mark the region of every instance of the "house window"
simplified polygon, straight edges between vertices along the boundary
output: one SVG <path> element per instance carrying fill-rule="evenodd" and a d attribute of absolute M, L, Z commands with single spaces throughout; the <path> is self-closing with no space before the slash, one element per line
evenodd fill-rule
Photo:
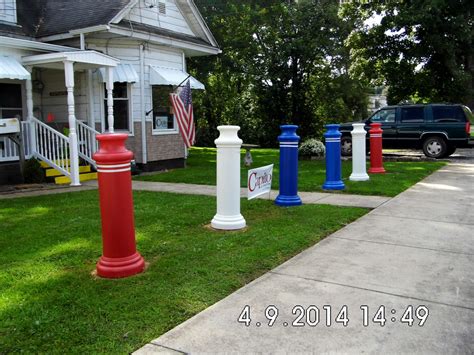
<path fill-rule="evenodd" d="M 127 83 L 123 83 L 115 82 L 113 90 L 113 99 L 114 121 L 114 130 L 122 130 L 130 132 L 130 111 L 129 86 Z M 107 114 L 108 113 L 107 106 L 107 91 L 104 83 L 104 107 L 105 127 L 107 131 L 109 129 L 108 125 Z"/>
<path fill-rule="evenodd" d="M 0 21 L 10 22 L 15 23 L 17 22 L 16 7 L 16 0 L 0 0 Z"/>
<path fill-rule="evenodd" d="M 168 86 L 163 86 L 152 86 L 153 110 L 153 131 L 156 133 L 172 133 L 177 132 L 177 126 L 172 107 L 170 97 L 171 92 L 172 94 L 172 87 Z"/>
<path fill-rule="evenodd" d="M 10 84 L 0 83 L 0 118 L 7 118 L 22 117 L 22 102 L 21 85 L 17 84 Z"/>

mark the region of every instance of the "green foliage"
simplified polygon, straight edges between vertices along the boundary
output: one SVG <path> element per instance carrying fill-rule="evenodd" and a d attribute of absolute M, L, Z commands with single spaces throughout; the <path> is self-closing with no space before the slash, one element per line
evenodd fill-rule
<path fill-rule="evenodd" d="M 40 163 L 35 158 L 31 158 L 31 159 L 26 160 L 24 164 L 23 171 L 25 183 L 43 183 L 46 179 L 44 171 L 41 167 Z"/>
<path fill-rule="evenodd" d="M 312 138 L 305 141 L 300 145 L 299 150 L 299 155 L 302 156 L 307 156 L 324 157 L 325 153 L 325 145 L 320 141 L 316 139 Z"/>
<path fill-rule="evenodd" d="M 397 103 L 403 100 L 411 100 L 417 102 L 459 102 L 473 106 L 474 84 L 474 31 L 472 30 L 474 21 L 474 3 L 470 0 L 452 1 L 448 0 L 394 1 L 375 0 L 367 2 L 351 2 L 343 7 L 344 19 L 358 19 L 357 28 L 349 37 L 347 42 L 351 49 L 352 57 L 351 73 L 354 78 L 370 81 L 374 84 L 384 83 L 389 86 L 388 99 L 389 103 Z M 377 14 L 381 23 L 370 26 L 363 21 Z"/>
<path fill-rule="evenodd" d="M 356 182 L 347 180 L 352 172 L 352 161 L 342 161 L 342 176 L 347 188 L 340 193 L 372 195 L 395 196 L 443 166 L 445 162 L 390 162 L 384 163 L 387 174 L 373 174 L 368 182 Z M 171 182 L 210 185 L 216 185 L 216 148 L 191 148 L 187 163 L 187 168 L 174 170 L 150 175 L 135 177 L 133 180 Z M 322 191 L 326 170 L 324 161 L 307 161 L 303 160 L 298 163 L 298 190 L 311 192 Z M 274 164 L 274 170 L 272 182 L 272 189 L 279 189 L 279 151 L 275 149 L 252 149 L 253 165 L 255 167 Z M 248 168 L 241 164 L 241 186 L 245 187 L 247 182 Z M 241 150 L 241 158 L 243 162 L 245 150 Z"/>
<path fill-rule="evenodd" d="M 349 52 L 344 45 L 344 40 L 353 28 L 352 22 L 341 19 L 338 15 L 338 3 L 332 0 L 268 1 L 234 0 L 223 2 L 210 2 L 206 0 L 196 0 L 199 7 L 222 49 L 222 54 L 212 58 L 197 57 L 188 63 L 192 72 L 205 82 L 207 92 L 195 95 L 195 116 L 197 120 L 197 135 L 198 145 L 212 146 L 217 134 L 215 128 L 220 124 L 238 124 L 241 128 L 240 135 L 246 143 L 257 143 L 263 146 L 276 146 L 281 124 L 290 123 L 300 125 L 299 134 L 303 137 L 322 135 L 322 128 L 327 121 L 338 122 L 364 118 L 366 114 L 366 88 L 364 83 L 350 78 L 348 71 L 349 65 Z"/>

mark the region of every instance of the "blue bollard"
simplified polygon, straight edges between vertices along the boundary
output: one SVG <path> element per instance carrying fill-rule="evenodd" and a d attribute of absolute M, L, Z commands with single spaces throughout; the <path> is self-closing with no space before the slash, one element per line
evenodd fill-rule
<path fill-rule="evenodd" d="M 324 135 L 326 144 L 326 180 L 323 185 L 322 188 L 326 190 L 341 190 L 345 188 L 345 186 L 341 179 L 341 134 L 338 129 L 339 129 L 339 124 L 326 124 L 327 131 Z"/>
<path fill-rule="evenodd" d="M 278 138 L 280 145 L 280 184 L 279 182 L 280 192 L 275 201 L 275 204 L 281 206 L 296 206 L 302 204 L 301 198 L 297 195 L 298 189 L 297 187 L 298 183 L 298 143 L 300 138 L 296 133 L 298 126 L 296 125 L 281 125 L 282 134 Z"/>

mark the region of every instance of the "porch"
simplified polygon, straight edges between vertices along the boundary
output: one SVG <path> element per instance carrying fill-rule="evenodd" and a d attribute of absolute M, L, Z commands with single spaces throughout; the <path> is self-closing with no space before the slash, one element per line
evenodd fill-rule
<path fill-rule="evenodd" d="M 60 172 L 70 180 L 71 186 L 80 186 L 79 169 L 79 158 L 94 166 L 93 153 L 98 149 L 95 136 L 99 133 L 96 129 L 94 116 L 93 77 L 92 71 L 98 69 L 103 73 L 106 90 L 106 116 L 108 132 L 114 132 L 113 95 L 114 69 L 120 61 L 97 51 L 77 51 L 52 53 L 27 56 L 22 58 L 20 68 L 24 71 L 22 77 L 14 76 L 7 74 L 0 75 L 0 79 L 8 79 L 12 82 L 21 83 L 23 87 L 24 114 L 19 116 L 27 117 L 21 123 L 25 154 L 26 159 L 34 157 Z M 34 102 L 34 92 L 39 83 L 32 81 L 33 69 L 41 70 L 60 71 L 63 76 L 65 90 L 58 91 L 58 101 L 63 106 L 61 124 L 55 126 L 39 119 L 35 114 L 35 108 L 39 103 Z M 88 107 L 86 120 L 80 121 L 76 119 L 75 76 L 78 72 L 86 76 L 87 85 L 86 100 Z M 16 145 L 7 138 L 0 136 L 0 142 L 3 148 L 0 152 L 0 162 L 14 161 L 19 159 L 19 154 Z M 59 131 L 66 126 L 68 130 Z"/>

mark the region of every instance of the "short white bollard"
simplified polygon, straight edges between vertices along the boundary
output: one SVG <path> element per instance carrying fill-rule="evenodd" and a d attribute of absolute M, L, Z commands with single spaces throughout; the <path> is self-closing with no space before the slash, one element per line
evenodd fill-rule
<path fill-rule="evenodd" d="M 211 222 L 211 226 L 216 229 L 227 230 L 237 230 L 246 227 L 246 222 L 240 212 L 240 149 L 243 141 L 238 137 L 237 133 L 241 128 L 238 126 L 219 126 L 218 128 L 220 135 L 215 141 L 217 148 L 217 212 Z"/>
<path fill-rule="evenodd" d="M 349 180 L 354 181 L 366 181 L 370 179 L 366 171 L 366 132 L 364 128 L 365 124 L 363 123 L 354 123 L 352 133 L 352 173 L 349 178 Z"/>

